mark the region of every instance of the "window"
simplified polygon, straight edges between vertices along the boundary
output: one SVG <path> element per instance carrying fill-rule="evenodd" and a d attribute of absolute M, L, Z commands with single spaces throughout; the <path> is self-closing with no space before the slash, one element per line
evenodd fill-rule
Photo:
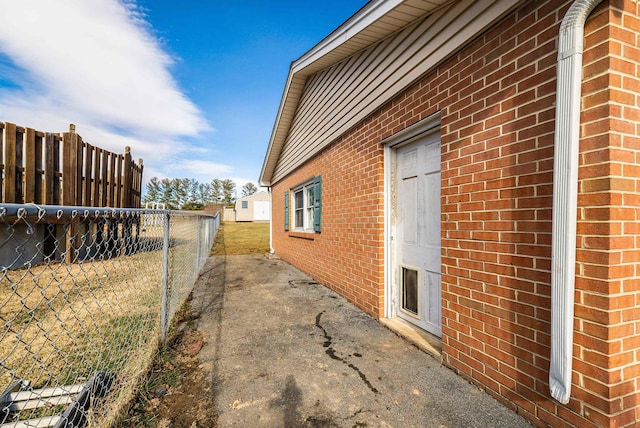
<path fill-rule="evenodd" d="M 248 207 L 248 201 L 241 201 L 241 208 L 243 209 L 247 209 Z"/>
<path fill-rule="evenodd" d="M 294 229 L 313 230 L 314 208 L 314 183 L 312 181 L 293 191 L 294 193 Z"/>
<path fill-rule="evenodd" d="M 320 232 L 321 208 L 321 177 L 319 176 L 312 180 L 292 190 L 293 229 L 300 231 L 311 231 Z M 285 230 L 289 230 L 289 192 L 285 192 Z"/>

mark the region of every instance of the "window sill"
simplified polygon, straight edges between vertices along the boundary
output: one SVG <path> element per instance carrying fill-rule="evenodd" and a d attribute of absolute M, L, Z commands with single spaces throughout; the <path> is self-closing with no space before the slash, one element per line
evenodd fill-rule
<path fill-rule="evenodd" d="M 287 233 L 289 237 L 310 240 L 312 241 L 315 240 L 315 232 L 307 232 L 295 231 L 291 231 Z"/>

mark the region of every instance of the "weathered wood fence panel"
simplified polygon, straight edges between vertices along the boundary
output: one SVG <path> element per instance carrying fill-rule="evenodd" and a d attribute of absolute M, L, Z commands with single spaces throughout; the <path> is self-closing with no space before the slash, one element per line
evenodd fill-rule
<path fill-rule="evenodd" d="M 8 122 L 0 122 L 1 139 L 0 152 L 0 189 L 1 201 L 7 203 L 31 203 L 53 205 L 128 208 L 139 208 L 141 204 L 142 176 L 143 170 L 142 158 L 137 165 L 132 159 L 130 148 L 126 146 L 124 155 L 113 153 L 85 142 L 75 131 L 75 126 L 71 125 L 69 131 L 61 134 L 45 133 L 29 128 L 20 127 Z"/>

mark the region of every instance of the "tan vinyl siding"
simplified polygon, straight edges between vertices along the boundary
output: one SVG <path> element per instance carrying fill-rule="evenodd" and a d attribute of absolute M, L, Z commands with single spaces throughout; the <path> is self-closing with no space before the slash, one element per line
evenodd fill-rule
<path fill-rule="evenodd" d="M 262 183 L 268 186 L 271 181 L 294 115 L 298 107 L 300 99 L 300 90 L 305 86 L 307 79 L 315 73 L 335 64 L 391 35 L 445 4 L 460 0 L 409 0 L 395 1 L 396 5 L 386 12 L 395 18 L 394 25 L 382 22 L 384 15 L 376 17 L 379 12 L 379 7 L 385 7 L 384 2 L 380 0 L 370 0 L 365 7 L 308 52 L 292 64 L 282 100 L 279 109 L 260 177 Z M 292 88 L 296 89 L 295 93 Z"/>
<path fill-rule="evenodd" d="M 339 63 L 318 72 L 309 78 L 306 84 L 275 169 L 272 182 L 279 180 L 385 103 L 395 94 L 408 86 L 471 39 L 489 23 L 496 21 L 515 6 L 518 2 L 503 0 L 461 0 L 444 6 L 428 16 L 374 45 L 353 55 Z M 378 24 L 382 30 L 387 25 L 397 25 L 396 18 L 385 18 Z"/>

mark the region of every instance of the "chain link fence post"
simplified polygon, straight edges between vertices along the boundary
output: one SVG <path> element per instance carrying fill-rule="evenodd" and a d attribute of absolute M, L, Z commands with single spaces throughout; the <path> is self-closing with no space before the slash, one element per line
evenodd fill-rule
<path fill-rule="evenodd" d="M 163 256 L 162 279 L 161 317 L 161 341 L 163 345 L 166 341 L 168 332 L 169 316 L 168 317 L 169 309 L 169 256 L 170 234 L 170 217 L 169 213 L 164 213 L 163 230 Z"/>
<path fill-rule="evenodd" d="M 201 247 L 203 239 L 202 238 L 202 220 L 201 216 L 197 216 L 197 230 L 196 234 L 197 238 L 196 251 L 197 252 L 195 265 L 196 267 L 196 278 L 199 273 L 200 269 L 202 265 L 201 260 L 201 251 L 202 251 Z"/>

